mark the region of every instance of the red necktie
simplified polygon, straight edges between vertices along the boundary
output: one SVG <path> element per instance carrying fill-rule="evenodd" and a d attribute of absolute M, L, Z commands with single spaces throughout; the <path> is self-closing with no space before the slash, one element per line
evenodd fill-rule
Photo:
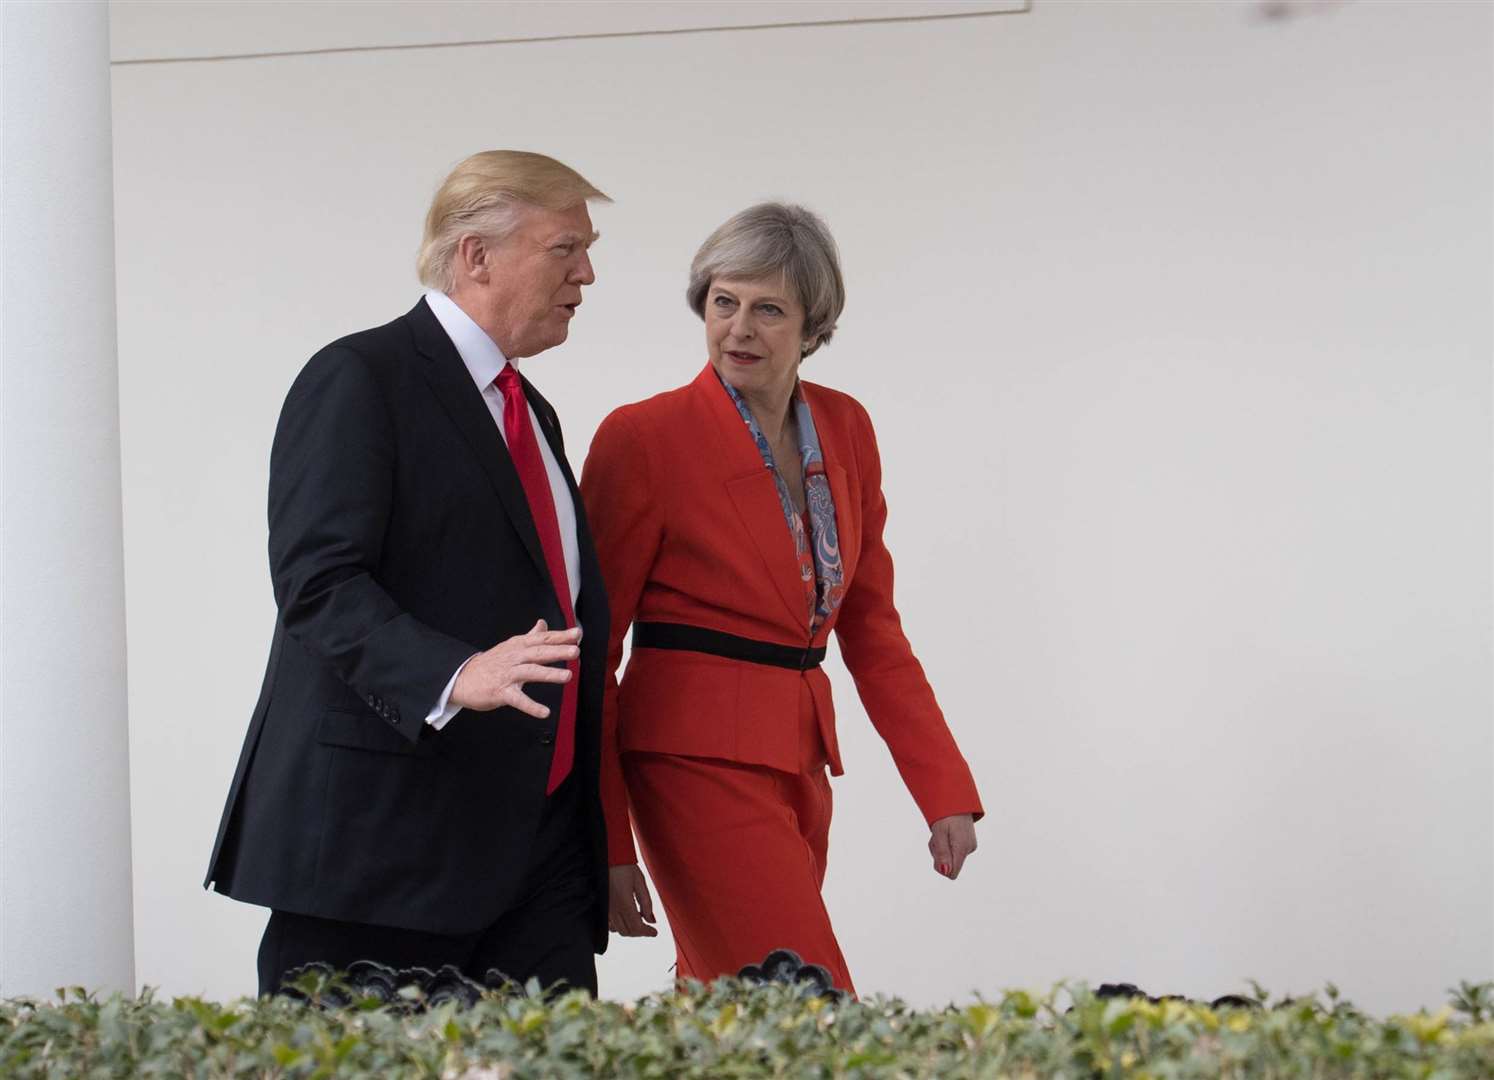
<path fill-rule="evenodd" d="M 548 474 L 530 419 L 528 404 L 517 372 L 512 365 L 506 365 L 494 380 L 504 397 L 503 419 L 508 451 L 520 478 L 567 628 L 576 625 L 561 536 Z M 554 750 L 546 791 L 552 794 L 571 771 L 574 755 L 577 684 L 579 679 L 579 662 L 572 661 L 567 665 L 572 677 L 564 684 Z"/>

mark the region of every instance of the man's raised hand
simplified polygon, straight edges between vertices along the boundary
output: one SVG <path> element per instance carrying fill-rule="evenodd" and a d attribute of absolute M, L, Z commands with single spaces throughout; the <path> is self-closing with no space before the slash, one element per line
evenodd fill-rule
<path fill-rule="evenodd" d="M 550 710 L 525 694 L 522 686 L 531 682 L 565 683 L 572 677 L 568 668 L 549 666 L 572 661 L 579 656 L 580 627 L 551 632 L 541 618 L 529 632 L 508 639 L 470 659 L 461 670 L 449 699 L 452 704 L 478 711 L 488 711 L 507 706 L 541 719 L 549 716 Z"/>

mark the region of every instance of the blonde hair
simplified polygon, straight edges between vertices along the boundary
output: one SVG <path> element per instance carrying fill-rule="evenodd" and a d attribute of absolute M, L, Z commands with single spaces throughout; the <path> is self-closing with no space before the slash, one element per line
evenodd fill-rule
<path fill-rule="evenodd" d="M 782 276 L 795 291 L 805 312 L 803 335 L 813 343 L 802 354 L 806 357 L 830 341 L 845 304 L 845 290 L 837 246 L 824 220 L 802 206 L 778 202 L 766 202 L 746 208 L 722 224 L 703 242 L 692 262 L 686 292 L 687 303 L 696 314 L 704 318 L 705 303 L 712 281 L 717 278 L 753 280 Z"/>
<path fill-rule="evenodd" d="M 454 168 L 436 192 L 426 217 L 423 238 L 417 259 L 417 273 L 423 285 L 449 293 L 455 284 L 451 261 L 462 236 L 476 234 L 491 243 L 499 243 L 517 228 L 524 206 L 564 211 L 586 201 L 613 201 L 570 167 L 542 154 L 510 150 L 490 150 L 471 155 Z"/>

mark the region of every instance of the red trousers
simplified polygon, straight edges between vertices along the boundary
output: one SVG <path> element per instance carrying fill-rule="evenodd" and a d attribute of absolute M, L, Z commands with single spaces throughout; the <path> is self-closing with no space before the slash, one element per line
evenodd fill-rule
<path fill-rule="evenodd" d="M 806 961 L 826 967 L 836 986 L 855 993 L 820 892 L 825 874 L 832 799 L 823 746 L 807 689 L 801 701 L 801 771 L 796 774 L 756 765 L 659 753 L 626 752 L 622 761 L 640 850 L 675 937 L 679 976 L 709 981 L 760 961 L 775 948 L 791 948 Z"/>

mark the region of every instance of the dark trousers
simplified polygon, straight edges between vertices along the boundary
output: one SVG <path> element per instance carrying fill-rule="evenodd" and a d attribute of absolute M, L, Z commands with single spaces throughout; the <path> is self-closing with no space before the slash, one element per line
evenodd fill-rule
<path fill-rule="evenodd" d="M 578 784 L 572 776 L 548 799 L 518 901 L 489 927 L 472 934 L 448 935 L 314 917 L 277 910 L 272 911 L 258 953 L 259 994 L 278 991 L 286 973 L 306 963 L 324 962 L 341 971 L 357 960 L 371 960 L 394 968 L 454 966 L 481 983 L 492 968 L 521 983 L 534 976 L 545 988 L 560 983 L 596 994 L 597 983 L 592 941 L 593 907 L 602 900 L 594 895 L 592 857 L 587 840 Z"/>

